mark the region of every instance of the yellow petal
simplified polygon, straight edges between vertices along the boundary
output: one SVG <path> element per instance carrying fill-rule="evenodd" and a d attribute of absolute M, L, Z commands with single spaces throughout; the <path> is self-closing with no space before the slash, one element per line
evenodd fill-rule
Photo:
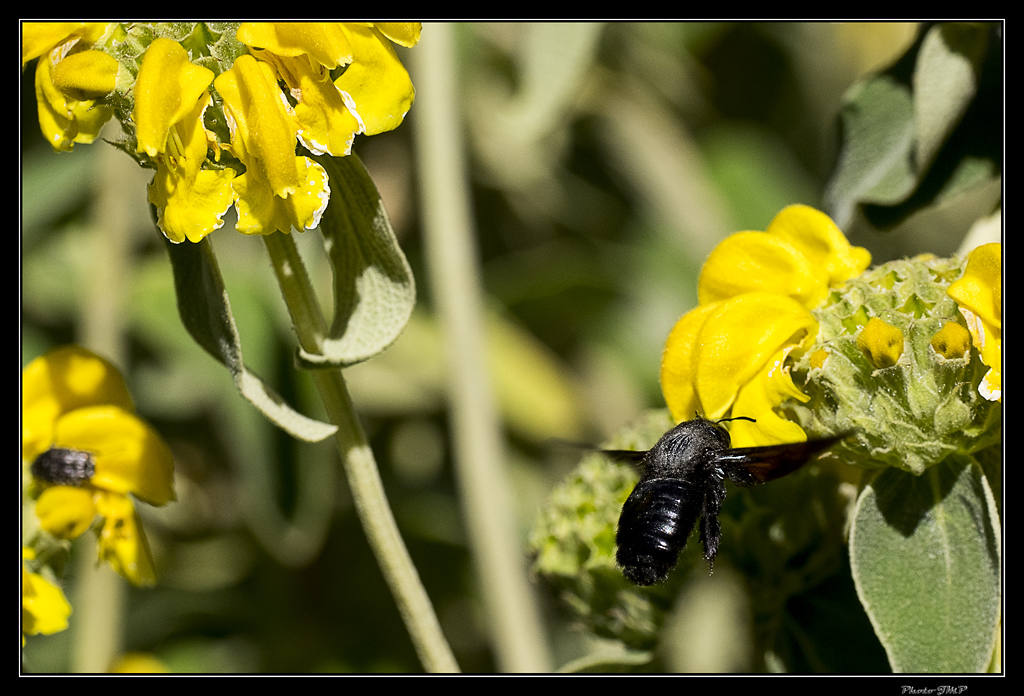
<path fill-rule="evenodd" d="M 985 323 L 980 317 L 962 306 L 958 309 L 964 317 L 973 342 L 979 353 L 982 362 L 991 368 L 979 386 L 979 392 L 989 401 L 1001 401 L 1001 330 Z"/>
<path fill-rule="evenodd" d="M 806 205 L 791 205 L 779 212 L 765 231 L 770 235 L 786 240 L 800 251 L 814 268 L 824 272 L 828 279 L 828 285 L 833 287 L 862 272 L 870 265 L 871 257 L 867 249 L 852 246 L 837 225 L 824 213 Z"/>
<path fill-rule="evenodd" d="M 77 100 L 100 99 L 115 89 L 119 63 L 116 59 L 102 51 L 88 50 L 69 55 L 54 66 L 52 77 L 55 87 L 63 93 Z"/>
<path fill-rule="evenodd" d="M 299 230 L 316 228 L 329 201 L 330 189 L 327 173 L 320 165 L 306 157 L 292 157 L 301 183 L 292 194 L 285 197 L 275 195 L 270 186 L 256 169 L 234 179 L 234 189 L 237 195 L 236 207 L 238 214 L 237 231 L 247 234 L 269 234 L 279 230 L 286 233 L 293 229 Z"/>
<path fill-rule="evenodd" d="M 135 101 L 134 115 L 139 152 L 145 152 L 151 157 L 164 152 L 171 127 L 180 122 L 193 112 L 214 78 L 213 72 L 206 68 L 192 64 L 189 60 L 187 52 L 177 42 L 164 38 L 157 38 L 147 49 L 134 87 Z"/>
<path fill-rule="evenodd" d="M 817 333 L 817 322 L 803 306 L 791 298 L 767 293 L 747 293 L 721 303 L 707 319 L 698 336 L 696 363 L 696 391 L 706 417 L 710 419 L 721 418 L 732 405 L 741 387 L 751 380 L 777 351 L 788 345 L 798 343 Z"/>
<path fill-rule="evenodd" d="M 405 47 L 411 47 L 417 44 L 419 40 L 422 27 L 422 24 L 418 22 L 409 22 L 405 23 L 374 23 L 374 26 L 386 37 L 393 42 Z"/>
<path fill-rule="evenodd" d="M 965 318 L 969 332 L 984 364 L 990 367 L 979 388 L 979 392 L 988 400 L 1001 402 L 1001 243 L 991 243 L 976 248 L 970 253 L 964 275 L 949 287 L 948 294 L 957 302 L 961 313 Z"/>
<path fill-rule="evenodd" d="M 94 491 L 89 487 L 50 486 L 43 491 L 36 502 L 35 511 L 40 524 L 40 528 L 55 537 L 63 539 L 75 539 L 89 528 L 95 517 Z"/>
<path fill-rule="evenodd" d="M 35 87 L 39 124 L 44 137 L 55 151 L 71 151 L 76 143 L 89 144 L 95 140 L 101 127 L 113 114 L 113 110 L 110 106 L 98 105 L 92 100 L 78 100 L 68 97 L 54 85 L 52 75 L 53 65 L 50 57 L 45 56 L 38 61 L 36 72 Z"/>
<path fill-rule="evenodd" d="M 55 446 L 80 450 L 94 454 L 95 472 L 89 483 L 96 488 L 122 494 L 131 493 L 154 505 L 162 505 L 174 499 L 173 482 L 173 458 L 169 449 L 157 433 L 144 422 L 127 411 L 114 406 L 95 406 L 74 410 L 57 420 Z"/>
<path fill-rule="evenodd" d="M 337 87 L 350 96 L 365 133 L 371 135 L 391 130 L 399 126 L 414 101 L 414 90 L 410 77 L 390 44 L 377 29 L 347 24 L 346 28 L 353 52 L 353 61 L 335 81 Z"/>
<path fill-rule="evenodd" d="M 978 316 L 988 325 L 1001 330 L 1001 243 L 993 243 L 979 246 L 970 253 L 967 266 L 962 277 L 950 285 L 948 293 L 961 307 L 965 307 Z"/>
<path fill-rule="evenodd" d="M 673 419 L 677 422 L 692 419 L 695 413 L 700 413 L 700 404 L 696 392 L 696 358 L 698 351 L 698 337 L 707 319 L 718 307 L 717 303 L 698 307 L 684 315 L 675 325 L 667 338 L 662 358 L 660 377 L 662 392 Z"/>
<path fill-rule="evenodd" d="M 41 575 L 27 570 L 23 564 L 22 583 L 22 632 L 27 635 L 43 634 L 50 635 L 66 629 L 71 611 L 71 607 L 60 587 L 52 583 Z"/>
<path fill-rule="evenodd" d="M 1001 370 L 997 367 L 993 367 L 985 376 L 979 386 L 979 393 L 985 398 L 990 401 L 1001 401 Z"/>
<path fill-rule="evenodd" d="M 54 425 L 60 415 L 81 407 L 100 404 L 111 404 L 126 410 L 132 410 L 132 402 L 123 378 L 113 365 L 99 356 L 76 345 L 54 349 L 30 362 L 22 373 L 22 415 L 23 459 L 32 460 L 52 445 L 54 437 Z"/>
<path fill-rule="evenodd" d="M 223 226 L 224 222 L 223 216 L 234 201 L 232 183 L 235 173 L 230 169 L 198 171 L 190 186 L 184 179 L 174 177 L 169 169 L 162 167 L 158 171 L 148 190 L 148 200 L 156 206 L 158 213 L 158 226 L 171 242 L 179 243 L 187 239 L 192 242 L 198 242 L 211 232 Z"/>
<path fill-rule="evenodd" d="M 266 49 L 279 56 L 296 57 L 307 55 L 320 64 L 330 69 L 349 64 L 352 60 L 352 51 L 347 34 L 340 23 L 309 23 L 297 22 L 275 23 L 242 22 L 236 34 L 239 41 L 252 48 Z"/>
<path fill-rule="evenodd" d="M 107 27 L 107 23 L 69 22 L 24 22 L 22 26 L 22 58 L 23 66 L 29 61 L 48 53 L 59 45 L 70 41 L 79 39 L 88 44 L 92 44 L 102 36 Z"/>
<path fill-rule="evenodd" d="M 273 65 L 289 87 L 292 95 L 297 101 L 294 108 L 296 117 L 301 125 L 298 136 L 305 146 L 315 154 L 329 153 L 336 156 L 349 155 L 355 135 L 362 129 L 360 123 L 350 111 L 342 93 L 330 79 L 325 67 L 309 60 L 304 56 L 293 58 L 278 56 L 268 51 L 259 53 L 259 58 Z"/>
<path fill-rule="evenodd" d="M 171 242 L 178 243 L 186 240 L 197 242 L 224 224 L 223 216 L 234 201 L 232 182 L 235 175 L 232 169 L 202 169 L 206 161 L 210 135 L 203 124 L 203 115 L 212 98 L 208 92 L 202 92 L 191 113 L 171 126 L 166 151 L 157 155 L 157 172 L 148 189 L 148 200 L 157 208 L 157 224 Z"/>
<path fill-rule="evenodd" d="M 753 418 L 755 422 L 740 420 L 731 422 L 729 427 L 733 447 L 750 447 L 806 441 L 806 434 L 798 424 L 780 416 L 775 411 L 785 400 L 791 398 L 805 403 L 809 398 L 794 385 L 785 361 L 788 355 L 796 346 L 790 345 L 777 352 L 748 384 L 741 388 L 732 409 L 732 415 Z"/>
<path fill-rule="evenodd" d="M 117 572 L 137 586 L 150 586 L 155 584 L 156 576 L 152 557 L 147 540 L 137 513 L 131 500 L 126 496 L 114 494 L 99 494 L 97 498 L 97 510 L 104 520 L 98 539 L 98 552 L 100 560 L 105 561 Z"/>
<path fill-rule="evenodd" d="M 731 298 L 747 292 L 767 292 L 791 297 L 809 309 L 817 307 L 826 297 L 828 290 L 828 277 L 795 247 L 783 239 L 761 232 L 748 231 L 730 235 L 713 250 L 703 266 L 698 285 L 699 301 L 702 305 Z"/>
<path fill-rule="evenodd" d="M 31 60 L 50 52 L 54 48 L 82 30 L 84 23 L 78 22 L 27 22 L 22 25 L 22 58 L 23 66 Z"/>
<path fill-rule="evenodd" d="M 276 72 L 268 63 L 257 61 L 252 55 L 244 55 L 237 58 L 231 69 L 218 76 L 214 83 L 223 100 L 231 131 L 232 150 L 248 169 L 260 168 L 260 176 L 268 182 L 274 194 L 283 197 L 290 195 L 303 183 L 295 162 L 296 136 L 299 125 L 278 86 Z"/>

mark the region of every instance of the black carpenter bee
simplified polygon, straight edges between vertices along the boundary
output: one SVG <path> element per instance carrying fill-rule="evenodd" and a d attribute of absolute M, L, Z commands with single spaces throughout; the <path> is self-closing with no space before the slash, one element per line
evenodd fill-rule
<path fill-rule="evenodd" d="M 616 558 L 626 578 L 638 585 L 647 586 L 664 580 L 675 566 L 697 519 L 701 519 L 700 534 L 709 568 L 713 568 L 721 537 L 721 527 L 718 517 L 726 494 L 724 478 L 745 486 L 773 481 L 800 468 L 816 454 L 832 446 L 845 435 L 797 443 L 732 449 L 729 433 L 721 424 L 725 420 L 752 419 L 741 417 L 712 422 L 698 416 L 671 428 L 649 451 L 603 450 L 610 457 L 640 465 L 642 470 L 640 479 L 623 506 L 618 523 Z"/>

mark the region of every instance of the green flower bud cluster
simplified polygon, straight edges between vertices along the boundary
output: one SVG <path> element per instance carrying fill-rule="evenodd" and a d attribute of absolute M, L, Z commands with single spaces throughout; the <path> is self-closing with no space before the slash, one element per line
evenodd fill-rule
<path fill-rule="evenodd" d="M 965 261 L 922 255 L 914 258 L 890 262 L 869 270 L 833 291 L 825 304 L 813 312 L 820 324 L 816 342 L 798 358 L 792 372 L 794 381 L 811 399 L 806 403 L 786 402 L 784 408 L 812 437 L 847 431 L 855 433 L 834 451 L 848 462 L 864 467 L 896 467 L 918 475 L 953 452 L 970 454 L 1001 441 L 1001 403 L 986 400 L 979 393 L 979 386 L 988 369 L 967 339 L 966 322 L 946 289 L 963 274 Z"/>
<path fill-rule="evenodd" d="M 531 536 L 530 547 L 534 556 L 533 571 L 548 584 L 583 625 L 598 636 L 620 640 L 630 648 L 651 649 L 678 587 L 673 581 L 648 588 L 638 588 L 625 579 L 615 560 L 615 536 L 617 522 L 622 506 L 638 479 L 638 474 L 628 465 L 614 462 L 599 453 L 585 455 L 573 474 L 552 491 Z M 622 434 L 609 446 L 618 449 L 644 450 L 650 448 L 664 432 L 674 425 L 666 410 L 651 413 L 635 427 Z"/>

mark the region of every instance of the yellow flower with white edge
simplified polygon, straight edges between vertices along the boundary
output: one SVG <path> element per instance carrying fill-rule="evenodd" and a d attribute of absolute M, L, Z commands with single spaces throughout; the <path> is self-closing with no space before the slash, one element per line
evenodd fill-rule
<path fill-rule="evenodd" d="M 31 463 L 30 470 L 39 493 L 35 508 L 41 529 L 57 538 L 74 539 L 92 526 L 96 517 L 102 518 L 98 543 L 99 556 L 137 586 L 155 583 L 155 571 L 146 538 L 131 496 L 160 507 L 173 499 L 173 455 L 158 434 L 132 412 L 132 404 L 122 377 L 108 361 L 76 345 L 55 349 L 29 363 L 22 373 L 23 459 Z"/>
<path fill-rule="evenodd" d="M 148 189 L 148 199 L 157 209 L 159 227 L 172 242 L 179 243 L 187 239 L 195 243 L 224 224 L 223 217 L 235 199 L 232 184 L 235 172 L 230 169 L 204 169 L 209 147 L 217 148 L 216 139 L 204 126 L 203 115 L 213 99 L 208 89 L 215 76 L 211 70 L 191 63 L 184 48 L 170 39 L 158 38 L 147 48 L 135 85 L 135 118 L 138 152 L 147 154 L 156 164 L 158 170 Z"/>
<path fill-rule="evenodd" d="M 231 134 L 230 152 L 246 166 L 246 172 L 234 179 L 239 231 L 248 234 L 269 234 L 279 230 L 283 231 L 311 229 L 317 226 L 329 200 L 330 190 L 326 170 L 309 158 L 295 154 L 299 124 L 292 109 L 277 85 L 277 75 L 272 66 L 244 54 L 236 60 L 231 69 L 218 76 L 214 84 L 224 103 L 224 110 Z"/>
<path fill-rule="evenodd" d="M 104 33 L 109 25 L 102 23 L 42 23 L 30 22 L 22 25 L 23 49 L 23 66 L 31 59 L 38 57 L 35 81 L 35 88 L 40 126 L 45 137 L 55 151 L 71 151 L 76 143 L 89 144 L 95 140 L 101 127 L 113 114 L 112 107 L 98 102 L 114 90 L 119 66 L 115 58 L 99 51 L 88 50 Z"/>
<path fill-rule="evenodd" d="M 990 401 L 1001 401 L 1001 243 L 989 243 L 976 248 L 969 254 L 967 266 L 962 277 L 950 285 L 948 293 L 956 302 L 967 323 L 968 329 L 983 363 L 990 368 L 979 388 L 979 393 Z"/>
<path fill-rule="evenodd" d="M 784 208 L 763 232 L 741 232 L 730 236 L 713 250 L 702 269 L 698 286 L 699 306 L 681 318 L 669 335 L 662 358 L 661 383 L 667 406 L 676 422 L 689 419 L 697 413 L 714 420 L 730 415 L 752 417 L 756 422 L 732 422 L 733 444 L 739 447 L 800 441 L 807 438 L 801 427 L 779 416 L 776 410 L 784 399 L 803 397 L 790 378 L 786 360 L 790 352 L 813 341 L 818 324 L 810 311 L 823 302 L 832 287 L 863 271 L 870 263 L 870 254 L 864 249 L 851 246 L 834 222 L 825 214 L 802 204 Z"/>
<path fill-rule="evenodd" d="M 27 569 L 25 562 L 33 560 L 35 556 L 33 549 L 25 547 L 22 551 L 22 626 L 23 636 L 40 634 L 49 635 L 65 630 L 68 626 L 68 618 L 71 613 L 71 606 L 61 588 L 40 574 Z"/>
<path fill-rule="evenodd" d="M 414 89 L 408 74 L 390 44 L 390 40 L 407 47 L 419 42 L 420 23 L 391 24 L 347 23 L 253 23 L 241 23 L 238 32 L 238 39 L 246 44 L 257 58 L 272 64 L 286 84 L 295 103 L 295 114 L 301 126 L 297 136 L 314 154 L 348 155 L 356 133 L 371 135 L 393 129 L 401 123 L 414 100 Z M 342 73 L 332 80 L 332 71 Z"/>
<path fill-rule="evenodd" d="M 392 130 L 401 124 L 414 99 L 414 89 L 409 76 L 387 38 L 406 46 L 413 46 L 419 39 L 419 25 L 415 23 L 401 24 L 382 24 L 370 26 L 348 25 L 349 37 L 353 47 L 354 61 L 335 81 L 336 86 L 351 97 L 365 134 L 372 135 Z"/>

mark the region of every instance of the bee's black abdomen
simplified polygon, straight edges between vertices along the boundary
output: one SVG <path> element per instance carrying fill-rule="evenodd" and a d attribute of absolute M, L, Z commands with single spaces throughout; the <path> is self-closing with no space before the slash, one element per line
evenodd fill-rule
<path fill-rule="evenodd" d="M 86 452 L 72 449 L 58 448 L 50 448 L 38 456 L 31 465 L 31 473 L 36 479 L 58 485 L 80 485 L 87 482 L 95 474 L 95 466 L 92 456 Z"/>
<path fill-rule="evenodd" d="M 700 513 L 701 502 L 690 483 L 679 479 L 658 478 L 639 482 L 622 508 L 617 531 L 617 560 L 627 578 L 638 585 L 651 585 L 664 579 L 676 564 L 679 552 L 683 549 Z"/>

